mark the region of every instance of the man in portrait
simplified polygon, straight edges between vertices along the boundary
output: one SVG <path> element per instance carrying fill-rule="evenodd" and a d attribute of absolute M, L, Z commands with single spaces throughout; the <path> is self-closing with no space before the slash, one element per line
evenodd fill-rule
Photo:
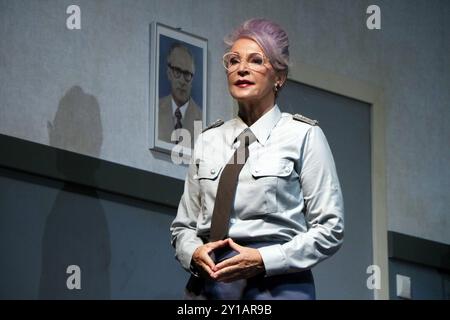
<path fill-rule="evenodd" d="M 195 65 L 193 56 L 191 52 L 187 47 L 177 41 L 170 47 L 167 58 L 167 77 L 169 81 L 171 89 L 171 93 L 159 100 L 159 114 L 158 119 L 159 127 L 158 131 L 159 139 L 169 143 L 178 143 L 180 134 L 176 134 L 176 140 L 172 142 L 171 137 L 173 131 L 179 129 L 184 129 L 188 130 L 191 136 L 190 146 L 193 148 L 194 138 L 194 121 L 202 121 L 202 110 L 194 101 L 191 96 L 192 85 L 195 73 Z M 187 140 L 182 144 L 186 146 Z"/>

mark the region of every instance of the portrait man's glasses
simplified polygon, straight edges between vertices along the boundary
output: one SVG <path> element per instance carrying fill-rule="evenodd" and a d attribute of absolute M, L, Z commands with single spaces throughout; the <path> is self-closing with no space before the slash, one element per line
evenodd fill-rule
<path fill-rule="evenodd" d="M 182 74 L 183 76 L 183 77 L 186 82 L 190 82 L 193 78 L 193 73 L 190 72 L 186 70 L 183 70 L 177 67 L 173 66 L 169 63 L 168 66 L 172 71 L 172 73 L 176 79 L 179 79 Z"/>
<path fill-rule="evenodd" d="M 270 60 L 262 54 L 257 52 L 247 55 L 245 60 L 237 53 L 233 52 L 227 52 L 223 57 L 223 65 L 226 70 L 231 73 L 237 70 L 242 61 L 246 62 L 247 67 L 257 72 L 261 72 L 265 70 L 266 65 Z"/>

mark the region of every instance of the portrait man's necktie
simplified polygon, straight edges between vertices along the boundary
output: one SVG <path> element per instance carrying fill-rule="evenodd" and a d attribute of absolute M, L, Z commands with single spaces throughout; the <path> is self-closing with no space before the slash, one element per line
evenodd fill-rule
<path fill-rule="evenodd" d="M 250 144 L 257 140 L 251 129 L 247 128 L 237 138 L 241 143 L 234 153 L 223 170 L 219 182 L 212 217 L 210 233 L 210 241 L 215 241 L 224 239 L 228 234 L 230 216 L 238 180 L 239 174 L 248 158 L 249 154 L 248 148 Z"/>
<path fill-rule="evenodd" d="M 177 107 L 175 111 L 175 115 L 176 119 L 175 129 L 179 129 L 182 128 L 182 122 L 181 124 L 182 114 L 180 110 L 180 107 Z"/>

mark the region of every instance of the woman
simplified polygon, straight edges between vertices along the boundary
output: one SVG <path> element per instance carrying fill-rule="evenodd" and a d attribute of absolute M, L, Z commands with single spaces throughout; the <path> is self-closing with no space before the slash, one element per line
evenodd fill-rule
<path fill-rule="evenodd" d="M 227 39 L 228 51 L 223 58 L 230 93 L 239 105 L 238 117 L 227 122 L 217 121 L 198 137 L 177 215 L 171 226 L 172 244 L 176 250 L 176 257 L 185 269 L 192 273 L 187 289 L 188 296 L 212 299 L 315 299 L 314 281 L 310 269 L 319 262 L 335 253 L 343 242 L 343 199 L 332 155 L 324 134 L 315 121 L 302 116 L 282 113 L 276 104 L 276 98 L 287 77 L 289 57 L 287 34 L 280 26 L 266 19 L 252 19 L 239 26 Z"/>

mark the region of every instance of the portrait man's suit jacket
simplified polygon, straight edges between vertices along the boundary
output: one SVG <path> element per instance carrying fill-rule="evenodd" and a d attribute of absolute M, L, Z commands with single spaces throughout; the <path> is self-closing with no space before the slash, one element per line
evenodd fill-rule
<path fill-rule="evenodd" d="M 159 113 L 158 122 L 159 126 L 158 131 L 158 137 L 159 139 L 169 143 L 175 143 L 171 139 L 171 134 L 175 127 L 175 124 L 173 115 L 171 95 L 161 98 L 159 102 Z M 195 147 L 194 146 L 194 121 L 202 121 L 202 111 L 197 105 L 191 97 L 184 115 L 181 120 L 183 128 L 189 130 L 191 137 L 191 148 Z"/>

